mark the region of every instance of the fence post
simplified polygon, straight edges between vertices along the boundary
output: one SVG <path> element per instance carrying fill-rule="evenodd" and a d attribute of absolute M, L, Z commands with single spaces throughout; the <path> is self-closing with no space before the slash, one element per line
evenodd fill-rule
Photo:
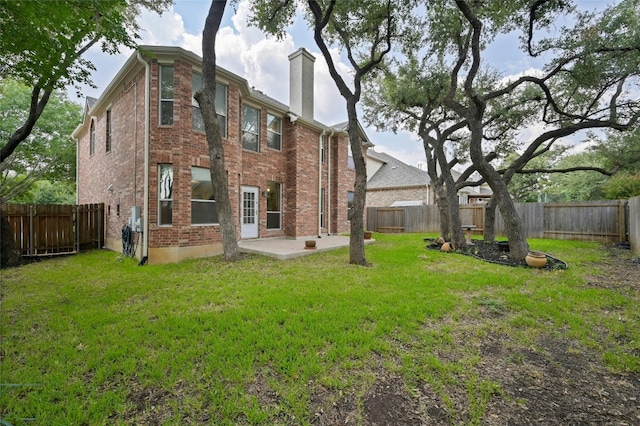
<path fill-rule="evenodd" d="M 29 247 L 28 251 L 29 255 L 33 255 L 34 235 L 34 224 L 35 210 L 35 206 L 30 204 L 29 209 L 29 228 L 30 226 L 29 235 Z"/>
<path fill-rule="evenodd" d="M 98 214 L 97 212 L 98 228 L 98 247 L 96 248 L 101 249 L 102 247 L 102 239 L 101 241 L 102 233 L 102 226 L 103 212 L 103 208 L 104 204 L 97 204 L 97 208 Z"/>
<path fill-rule="evenodd" d="M 619 230 L 620 242 L 627 242 L 627 234 L 626 229 L 627 231 L 626 214 L 626 207 L 628 202 L 625 200 L 619 200 L 618 207 L 619 226 L 618 228 Z"/>
<path fill-rule="evenodd" d="M 74 205 L 73 212 L 74 212 L 73 225 L 74 236 L 76 248 L 75 252 L 80 252 L 80 235 L 78 221 L 79 223 L 78 216 L 78 205 Z"/>

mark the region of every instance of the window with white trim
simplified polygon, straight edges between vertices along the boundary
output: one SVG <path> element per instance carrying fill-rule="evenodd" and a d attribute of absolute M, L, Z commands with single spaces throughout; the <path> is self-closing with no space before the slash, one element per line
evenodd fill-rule
<path fill-rule="evenodd" d="M 243 104 L 242 115 L 242 147 L 245 149 L 259 152 L 259 129 L 260 121 L 259 123 L 260 114 L 258 109 Z"/>
<path fill-rule="evenodd" d="M 325 188 L 321 188 L 320 201 L 320 227 L 323 228 L 325 227 Z"/>
<path fill-rule="evenodd" d="M 172 214 L 173 200 L 172 196 L 173 184 L 173 168 L 172 164 L 159 164 L 158 169 L 158 225 L 163 226 L 172 225 Z"/>
<path fill-rule="evenodd" d="M 95 121 L 96 120 L 92 119 L 90 125 L 90 155 L 92 155 L 95 153 L 96 137 Z"/>
<path fill-rule="evenodd" d="M 174 92 L 174 66 L 160 66 L 160 125 L 173 125 Z"/>
<path fill-rule="evenodd" d="M 280 151 L 282 148 L 282 119 L 271 114 L 267 114 L 267 147 Z"/>
<path fill-rule="evenodd" d="M 191 223 L 194 225 L 217 224 L 218 219 L 210 172 L 209 168 L 192 167 L 191 186 Z"/>
<path fill-rule="evenodd" d="M 216 82 L 216 94 L 215 105 L 216 113 L 222 138 L 227 136 L 227 86 Z M 194 72 L 192 75 L 192 129 L 199 131 L 205 131 L 201 111 L 198 103 L 193 96 L 202 86 L 202 75 Z"/>
<path fill-rule="evenodd" d="M 112 141 L 112 113 L 110 109 L 106 111 L 106 143 L 105 147 L 107 153 L 111 151 Z"/>

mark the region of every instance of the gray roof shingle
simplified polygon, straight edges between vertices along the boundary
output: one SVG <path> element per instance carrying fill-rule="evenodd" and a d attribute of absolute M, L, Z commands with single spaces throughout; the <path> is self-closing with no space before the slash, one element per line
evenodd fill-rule
<path fill-rule="evenodd" d="M 384 163 L 374 175 L 369 177 L 367 184 L 367 189 L 395 188 L 402 187 L 426 187 L 430 180 L 427 172 L 406 164 L 399 160 L 387 154 L 368 150 L 366 156 L 372 157 Z"/>

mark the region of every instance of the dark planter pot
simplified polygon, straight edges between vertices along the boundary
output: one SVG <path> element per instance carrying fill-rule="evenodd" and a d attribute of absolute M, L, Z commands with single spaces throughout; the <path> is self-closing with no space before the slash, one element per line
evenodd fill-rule
<path fill-rule="evenodd" d="M 369 231 L 365 231 L 364 234 L 364 239 L 367 240 L 371 239 L 372 235 L 373 234 Z"/>
<path fill-rule="evenodd" d="M 510 250 L 508 241 L 497 241 L 496 244 L 499 250 L 503 252 L 509 252 Z"/>
<path fill-rule="evenodd" d="M 306 240 L 305 243 L 305 249 L 316 249 L 316 241 L 314 240 Z"/>

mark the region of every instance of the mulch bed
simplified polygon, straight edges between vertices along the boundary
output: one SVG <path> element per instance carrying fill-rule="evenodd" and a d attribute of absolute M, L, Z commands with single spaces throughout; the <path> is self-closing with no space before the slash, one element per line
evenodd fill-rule
<path fill-rule="evenodd" d="M 530 267 L 523 261 L 519 261 L 510 256 L 509 251 L 508 242 L 504 241 L 488 242 L 481 240 L 472 240 L 473 245 L 467 247 L 456 251 L 458 253 L 474 257 L 487 262 L 499 264 L 507 266 L 518 267 Z M 543 269 L 550 270 L 567 269 L 567 263 L 550 255 L 545 253 L 547 260 L 547 265 Z M 430 238 L 425 238 L 424 241 L 429 243 L 425 248 L 433 250 L 440 250 L 441 245 L 435 242 L 437 240 Z"/>

